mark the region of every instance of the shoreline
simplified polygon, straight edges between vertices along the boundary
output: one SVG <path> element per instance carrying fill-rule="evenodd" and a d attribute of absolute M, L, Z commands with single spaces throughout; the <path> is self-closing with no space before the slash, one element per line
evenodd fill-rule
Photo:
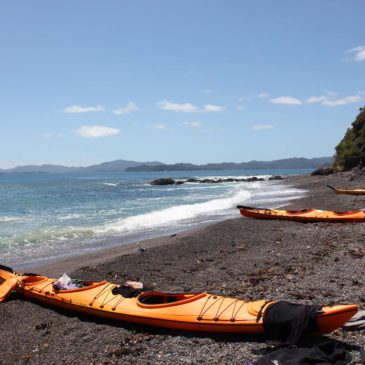
<path fill-rule="evenodd" d="M 71 277 L 92 280 L 107 280 L 118 282 L 128 279 L 139 280 L 156 290 L 172 292 L 206 292 L 249 300 L 270 299 L 312 304 L 351 303 L 365 306 L 364 279 L 365 250 L 364 245 L 364 224 L 328 223 L 302 223 L 283 221 L 256 220 L 240 217 L 237 211 L 237 219 L 231 219 L 172 236 L 140 242 L 147 252 L 139 252 L 132 244 L 125 253 L 119 248 L 102 257 L 83 256 L 72 261 L 38 267 L 39 274 L 62 273 L 62 269 L 67 268 Z M 251 350 L 266 347 L 262 337 L 196 334 L 171 331 L 119 323 L 93 318 L 27 301 L 16 295 L 0 305 L 0 319 L 3 323 L 3 341 L 0 347 L 3 364 L 86 364 L 227 364 L 240 365 L 260 357 Z M 351 173 L 331 176 L 299 176 L 287 178 L 286 182 L 308 191 L 307 196 L 291 202 L 287 209 L 298 209 L 311 207 L 320 209 L 345 210 L 360 208 L 365 205 L 365 197 L 335 195 L 326 185 L 345 187 L 362 186 L 362 179 L 352 179 Z M 352 346 L 353 365 L 359 362 L 359 355 L 356 347 L 365 344 L 365 331 L 346 332 L 339 329 L 326 337 Z"/>
<path fill-rule="evenodd" d="M 29 269 L 45 275 L 56 275 L 62 271 L 74 271 L 78 269 L 80 265 L 80 261 L 81 259 L 84 265 L 94 265 L 103 264 L 120 256 L 134 254 L 138 253 L 137 241 L 145 250 L 170 244 L 178 237 L 180 238 L 186 236 L 193 235 L 203 229 L 213 224 L 202 224 L 197 227 L 175 233 L 171 233 L 164 235 L 139 241 L 137 240 L 133 242 L 117 244 L 112 247 L 98 249 L 96 252 L 89 252 L 81 254 L 39 265 L 34 265 L 26 266 L 24 270 L 28 271 Z"/>
<path fill-rule="evenodd" d="M 79 268 L 80 258 L 86 265 L 98 265 L 113 259 L 117 256 L 119 256 L 136 253 L 138 252 L 137 242 L 140 243 L 143 248 L 149 249 L 155 247 L 163 246 L 175 242 L 177 237 L 181 238 L 187 236 L 193 235 L 198 233 L 210 226 L 231 220 L 242 219 L 237 208 L 237 217 L 222 220 L 218 220 L 212 223 L 195 223 L 194 226 L 189 228 L 170 232 L 163 235 L 141 240 L 136 239 L 131 242 L 123 243 L 116 243 L 111 246 L 94 250 L 90 252 L 87 251 L 83 253 L 69 256 L 69 257 L 52 260 L 51 261 L 39 264 L 21 265 L 21 271 L 33 271 L 47 275 L 57 276 L 61 271 L 73 271 Z M 291 176 L 287 176 L 279 182 L 281 183 L 292 186 L 292 185 L 287 183 L 290 178 L 306 176 L 308 175 L 293 175 Z M 280 205 L 286 207 L 301 198 L 297 198 Z M 293 185 L 294 188 L 297 186 Z"/>
<path fill-rule="evenodd" d="M 182 224 L 178 222 L 170 227 L 165 227 L 162 229 L 158 227 L 150 232 L 133 232 L 118 236 L 113 234 L 109 236 L 96 238 L 94 243 L 90 245 L 86 242 L 74 242 L 70 241 L 68 245 L 63 242 L 64 252 L 55 248 L 54 257 L 51 251 L 47 254 L 42 252 L 39 257 L 35 256 L 28 257 L 28 262 L 18 259 L 14 256 L 2 263 L 13 268 L 16 271 L 23 272 L 35 271 L 42 272 L 43 269 L 47 274 L 57 273 L 54 269 L 51 273 L 47 268 L 56 266 L 60 270 L 71 270 L 75 268 L 74 262 L 76 266 L 80 259 L 90 261 L 90 264 L 96 264 L 113 256 L 118 255 L 132 253 L 138 242 L 149 247 L 159 245 L 165 244 L 166 238 L 178 235 L 193 233 L 198 230 L 210 225 L 232 219 L 236 219 L 240 217 L 235 208 L 226 209 L 223 217 L 219 211 L 216 216 L 196 216 L 191 222 Z M 279 205 L 275 202 L 269 203 L 271 206 L 285 206 L 289 204 L 300 197 L 304 193 L 299 191 L 296 196 L 282 197 L 280 188 L 287 186 L 289 188 L 296 187 L 284 182 L 289 178 L 296 176 L 306 176 L 304 175 L 289 175 L 278 181 L 265 180 L 266 184 L 274 182 L 273 188 L 279 193 L 275 199 L 279 201 Z M 268 188 L 265 184 L 262 188 L 267 192 Z M 220 200 L 225 198 L 217 196 L 215 199 Z M 163 209 L 168 210 L 175 207 L 169 207 Z M 184 204 L 180 207 L 184 210 Z M 266 198 L 271 200 L 270 195 Z M 242 203 L 237 200 L 237 204 Z M 94 237 L 90 237 L 92 242 Z M 247 190 L 244 186 L 243 191 Z"/>
<path fill-rule="evenodd" d="M 286 189 L 280 181 L 270 181 L 267 176 L 267 180 L 259 183 L 237 184 L 220 184 L 211 189 L 209 184 L 205 187 L 173 188 L 150 188 L 142 193 L 151 195 L 158 202 L 166 196 L 166 202 L 162 204 L 150 204 L 146 207 L 139 203 L 135 203 L 139 210 L 132 209 L 127 215 L 121 213 L 115 216 L 115 212 L 121 208 L 121 212 L 130 209 L 127 201 L 126 208 L 117 203 L 118 209 L 114 207 L 110 216 L 102 214 L 91 223 L 75 221 L 69 221 L 72 214 L 55 209 L 46 220 L 41 212 L 38 218 L 31 219 L 22 227 L 23 220 L 19 218 L 19 222 L 15 224 L 13 235 L 6 238 L 11 232 L 11 228 L 5 228 L 0 253 L 3 253 L 3 263 L 19 271 L 28 270 L 34 267 L 43 266 L 75 257 L 80 257 L 128 244 L 171 235 L 194 229 L 238 216 L 232 207 L 254 196 L 253 200 L 286 201 L 291 200 L 302 194 Z M 118 194 L 124 197 L 125 189 L 120 191 L 113 188 L 106 194 Z M 88 205 L 85 208 L 85 217 L 93 216 Z M 98 182 L 95 186 L 104 185 L 103 180 Z M 84 217 L 80 211 L 79 217 Z M 31 197 L 35 192 L 30 192 Z"/>

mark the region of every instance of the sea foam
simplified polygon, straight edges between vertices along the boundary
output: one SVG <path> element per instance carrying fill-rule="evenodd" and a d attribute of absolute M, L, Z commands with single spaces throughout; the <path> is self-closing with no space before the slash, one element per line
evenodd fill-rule
<path fill-rule="evenodd" d="M 221 211 L 233 208 L 239 203 L 248 199 L 251 195 L 247 190 L 242 190 L 228 198 L 215 199 L 202 203 L 178 205 L 160 210 L 121 219 L 115 221 L 104 225 L 97 230 L 100 233 L 104 233 L 109 231 L 120 232 L 131 232 L 131 231 L 178 224 L 188 220 L 192 220 L 199 216 L 207 216 L 216 214 Z"/>

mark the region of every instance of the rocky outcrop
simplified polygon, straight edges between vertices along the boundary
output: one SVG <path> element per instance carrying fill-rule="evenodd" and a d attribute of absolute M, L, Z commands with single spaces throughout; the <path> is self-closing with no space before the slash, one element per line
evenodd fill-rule
<path fill-rule="evenodd" d="M 173 184 L 180 185 L 186 183 L 190 183 L 211 184 L 237 182 L 251 182 L 264 181 L 265 179 L 264 178 L 254 177 L 251 177 L 247 178 L 231 178 L 209 179 L 202 179 L 190 178 L 186 180 L 180 180 L 176 181 L 171 178 L 163 178 L 151 181 L 150 185 L 175 185 Z M 284 178 L 280 176 L 274 176 L 269 178 L 269 180 L 281 180 Z"/>
<path fill-rule="evenodd" d="M 154 180 L 149 183 L 152 185 L 172 185 L 176 183 L 172 178 L 159 178 L 161 179 Z"/>
<path fill-rule="evenodd" d="M 312 176 L 323 176 L 330 175 L 334 173 L 334 169 L 331 167 L 327 167 L 323 168 L 320 168 L 316 170 L 311 173 Z"/>
<path fill-rule="evenodd" d="M 249 178 L 230 178 L 210 179 L 195 179 L 189 178 L 191 179 L 186 180 L 186 182 L 193 183 L 210 183 L 212 184 L 216 183 L 235 182 L 249 182 L 260 181 L 264 181 L 264 179 L 262 178 L 255 177 L 251 177 Z"/>

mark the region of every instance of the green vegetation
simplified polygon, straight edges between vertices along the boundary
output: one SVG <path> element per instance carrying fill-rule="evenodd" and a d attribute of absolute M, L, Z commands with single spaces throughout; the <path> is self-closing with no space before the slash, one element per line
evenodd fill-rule
<path fill-rule="evenodd" d="M 360 112 L 352 124 L 351 128 L 348 129 L 344 137 L 340 143 L 336 147 L 336 153 L 334 163 L 334 168 L 339 171 L 346 171 L 350 170 L 355 167 L 359 167 L 361 168 L 365 166 L 365 108 L 360 108 Z"/>

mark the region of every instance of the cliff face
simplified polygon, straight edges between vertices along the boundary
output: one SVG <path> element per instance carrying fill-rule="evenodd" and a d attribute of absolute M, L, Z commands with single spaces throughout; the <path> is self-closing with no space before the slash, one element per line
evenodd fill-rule
<path fill-rule="evenodd" d="M 359 167 L 360 168 L 365 167 L 365 108 L 360 108 L 360 112 L 356 118 L 352 125 L 347 131 L 344 137 L 341 141 L 336 147 L 336 152 L 334 162 L 334 168 L 338 171 L 346 171 L 350 170 L 355 167 Z"/>

